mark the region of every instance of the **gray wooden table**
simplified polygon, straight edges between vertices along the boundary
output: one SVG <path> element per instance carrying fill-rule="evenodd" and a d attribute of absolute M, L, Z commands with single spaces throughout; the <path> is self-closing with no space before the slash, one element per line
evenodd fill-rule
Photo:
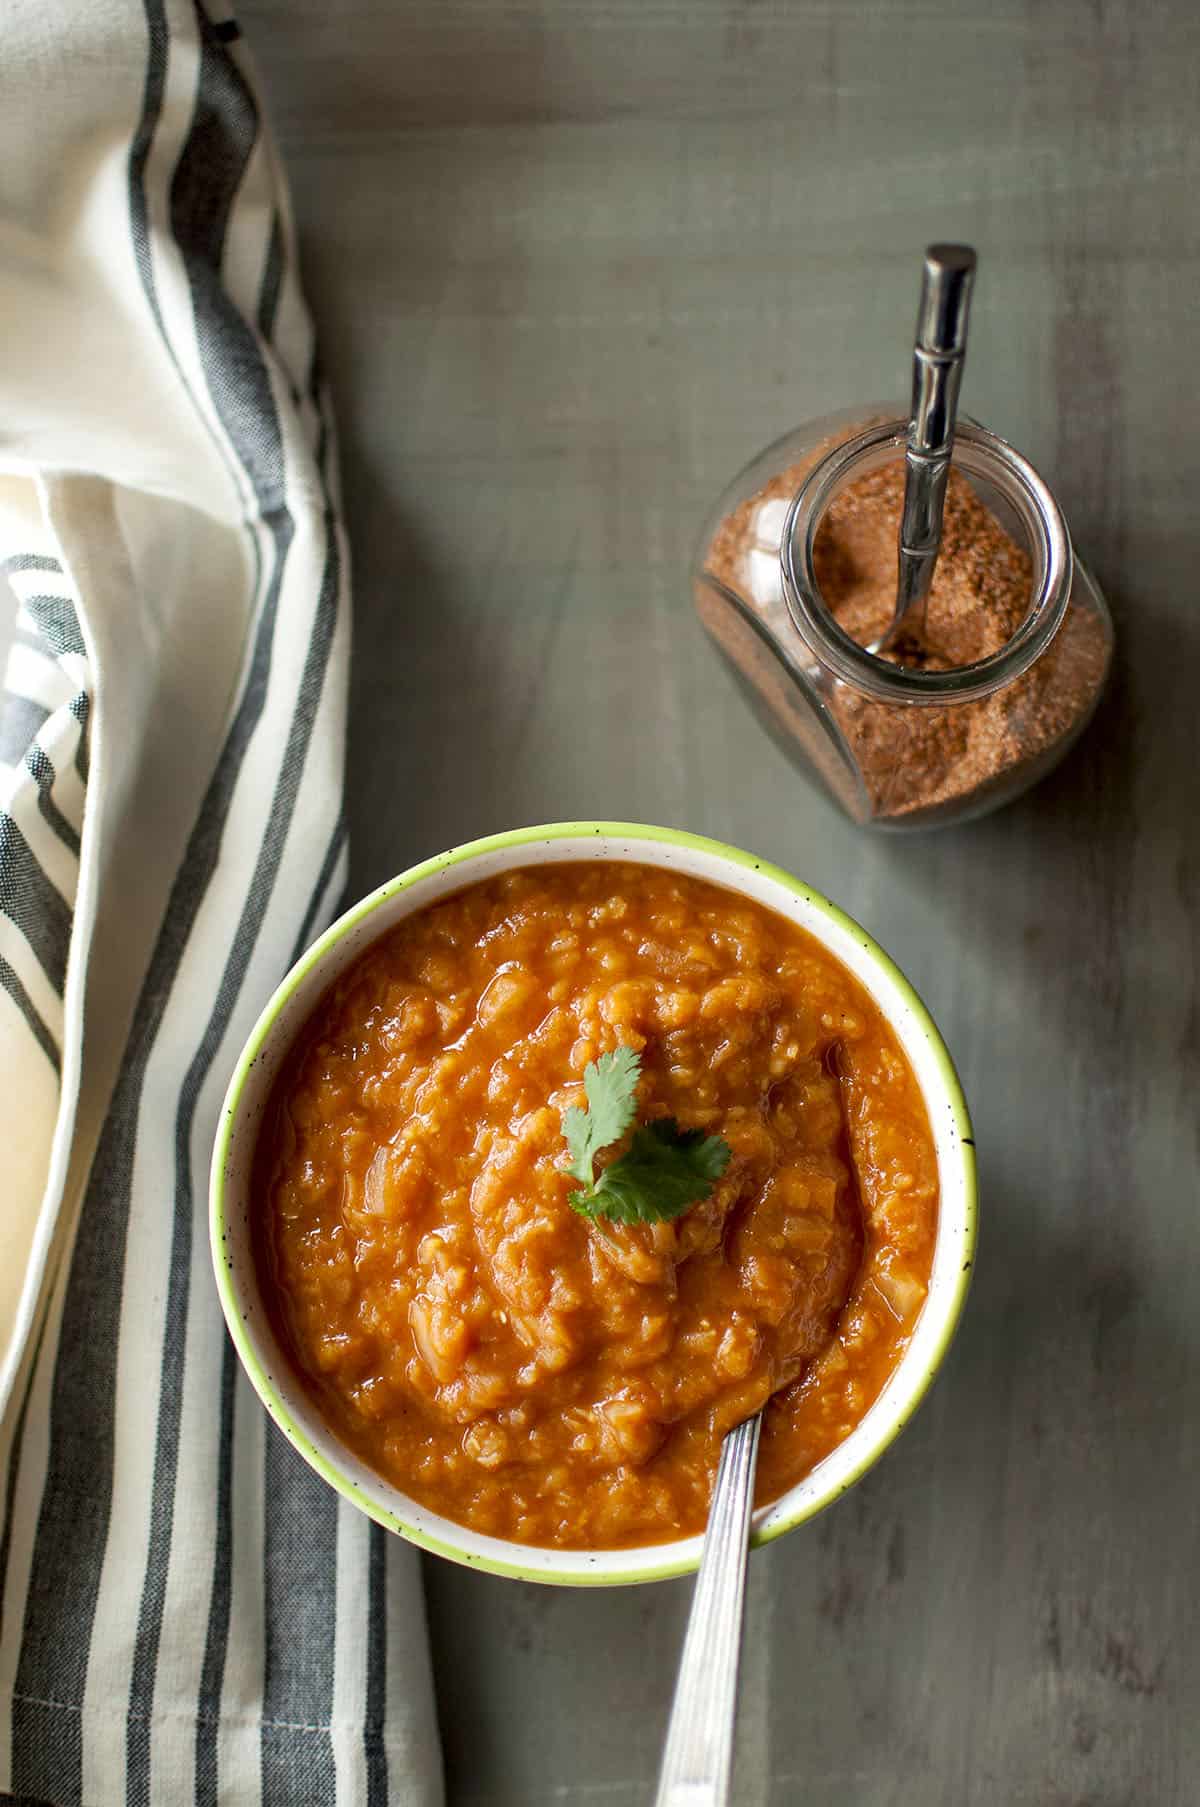
<path fill-rule="evenodd" d="M 339 410 L 358 595 L 350 797 L 356 891 L 450 842 L 517 823 L 596 814 L 680 824 L 753 847 L 803 874 L 859 915 L 915 979 L 947 1032 L 976 1113 L 987 1209 L 977 1283 L 954 1357 L 911 1431 L 844 1505 L 753 1561 L 738 1800 L 813 1804 L 1146 1804 L 1200 1799 L 1200 1261 L 1197 1243 L 1198 621 L 1197 381 L 1200 376 L 1200 16 L 1188 1 L 572 0 L 245 0 L 242 17 L 263 71 L 293 183 L 309 283 Z M 973 240 L 982 257 L 964 404 L 1027 451 L 1054 483 L 1117 612 L 1121 666 L 1101 719 L 1058 776 L 990 822 L 904 843 L 871 838 L 838 820 L 767 743 L 692 622 L 683 574 L 699 517 L 740 462 L 793 422 L 854 400 L 903 391 L 920 251 L 929 238 Z M 490 1807 L 647 1800 L 689 1597 L 686 1583 L 592 1597 L 492 1581 L 430 1561 L 427 1576 L 451 1801 Z"/>

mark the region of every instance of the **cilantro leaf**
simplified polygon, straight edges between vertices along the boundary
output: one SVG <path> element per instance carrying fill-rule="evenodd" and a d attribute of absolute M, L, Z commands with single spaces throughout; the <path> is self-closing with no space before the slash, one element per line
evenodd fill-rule
<path fill-rule="evenodd" d="M 713 1184 L 724 1172 L 733 1154 L 726 1141 L 698 1130 L 681 1130 L 674 1118 L 659 1119 L 635 1129 L 628 1150 L 609 1164 L 597 1180 L 594 1176 L 594 1157 L 624 1137 L 634 1120 L 641 1059 L 633 1048 L 621 1047 L 588 1064 L 583 1075 L 588 1108 L 568 1107 L 561 1121 L 571 1159 L 563 1170 L 583 1185 L 569 1195 L 572 1208 L 583 1215 L 624 1224 L 668 1221 L 710 1194 Z"/>
<path fill-rule="evenodd" d="M 584 1073 L 584 1085 L 588 1108 L 571 1107 L 563 1114 L 562 1127 L 572 1158 L 565 1171 L 589 1187 L 592 1183 L 594 1156 L 624 1136 L 633 1121 L 636 1108 L 636 1089 L 641 1067 L 639 1052 L 629 1047 L 620 1047 L 588 1064 Z"/>
<path fill-rule="evenodd" d="M 701 1129 L 681 1131 L 674 1119 L 660 1119 L 636 1129 L 628 1152 L 609 1165 L 588 1193 L 574 1193 L 570 1202 L 575 1209 L 593 1217 L 601 1213 L 614 1222 L 625 1223 L 669 1221 L 711 1193 L 713 1183 L 723 1175 L 733 1151 L 721 1137 L 705 1135 Z"/>

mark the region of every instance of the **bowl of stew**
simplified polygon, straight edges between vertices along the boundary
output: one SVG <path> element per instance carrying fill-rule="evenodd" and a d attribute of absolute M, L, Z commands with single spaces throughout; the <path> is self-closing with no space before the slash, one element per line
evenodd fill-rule
<path fill-rule="evenodd" d="M 972 1124 L 948 1050 L 914 989 L 862 927 L 807 885 L 750 853 L 672 829 L 614 823 L 567 823 L 516 830 L 452 849 L 405 872 L 350 908 L 301 958 L 271 998 L 240 1057 L 221 1110 L 212 1169 L 210 1229 L 217 1286 L 236 1351 L 267 1412 L 318 1474 L 379 1523 L 430 1551 L 497 1574 L 566 1585 L 650 1582 L 696 1568 L 722 1434 L 755 1410 L 765 1412 L 752 1539 L 766 1543 L 830 1505 L 875 1462 L 915 1411 L 945 1354 L 963 1306 L 974 1257 L 977 1209 Z M 721 1148 L 721 1159 L 690 1205 L 670 1216 L 612 1216 L 585 1206 L 564 1129 L 593 1103 L 590 1078 L 619 1053 L 634 1092 L 616 1142 L 596 1149 L 595 1179 L 650 1140 Z"/>

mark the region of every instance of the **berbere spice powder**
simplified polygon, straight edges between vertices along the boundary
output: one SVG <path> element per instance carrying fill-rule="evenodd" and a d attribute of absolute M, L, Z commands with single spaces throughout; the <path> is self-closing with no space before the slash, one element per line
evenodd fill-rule
<path fill-rule="evenodd" d="M 1025 673 L 985 699 L 946 705 L 893 704 L 874 700 L 835 680 L 828 686 L 828 702 L 859 770 L 876 819 L 947 813 L 1001 785 L 1009 789 L 1020 768 L 1053 763 L 1055 752 L 1090 713 L 1106 675 L 1110 638 L 1096 614 L 1072 604 L 1050 648 Z M 921 647 L 901 647 L 886 657 L 923 670 L 946 670 L 976 662 L 1004 648 L 1031 606 L 1032 562 L 957 470 L 951 469 L 947 490 L 942 537 Z M 899 460 L 849 483 L 835 495 L 821 521 L 814 547 L 814 569 L 822 596 L 838 623 L 860 644 L 868 644 L 890 624 L 896 591 L 898 530 L 904 491 L 904 464 Z M 753 568 L 778 551 L 784 509 L 817 460 L 815 455 L 790 466 L 724 518 L 709 547 L 704 566 L 719 583 L 752 601 L 762 588 Z"/>

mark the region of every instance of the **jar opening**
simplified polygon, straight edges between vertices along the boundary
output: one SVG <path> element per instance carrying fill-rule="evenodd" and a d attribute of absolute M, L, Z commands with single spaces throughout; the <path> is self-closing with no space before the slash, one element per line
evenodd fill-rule
<path fill-rule="evenodd" d="M 1049 488 L 1031 465 L 1005 441 L 974 422 L 960 421 L 955 437 L 953 464 L 965 477 L 976 478 L 997 497 L 1002 514 L 1011 514 L 1023 535 L 1033 568 L 1029 609 L 1002 648 L 975 662 L 941 670 L 916 669 L 869 652 L 840 626 L 821 591 L 813 559 L 817 534 L 831 502 L 849 483 L 904 456 L 908 422 L 894 420 L 870 426 L 833 449 L 812 469 L 788 508 L 780 549 L 783 595 L 791 620 L 813 656 L 835 677 L 865 694 L 884 702 L 949 705 L 987 696 L 1028 669 L 1054 639 L 1067 611 L 1073 574 L 1073 554 L 1065 520 Z"/>

